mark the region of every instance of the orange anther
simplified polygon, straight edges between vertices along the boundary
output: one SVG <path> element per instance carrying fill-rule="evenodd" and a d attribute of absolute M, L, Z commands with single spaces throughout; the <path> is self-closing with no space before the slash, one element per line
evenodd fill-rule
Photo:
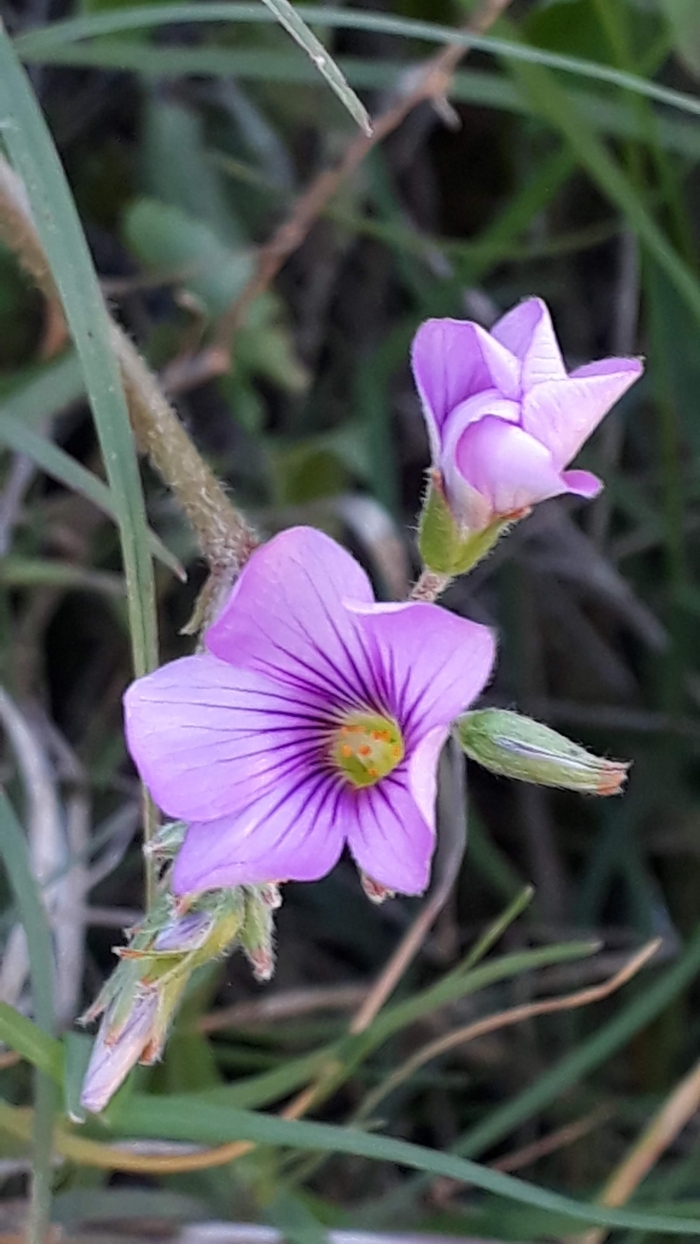
<path fill-rule="evenodd" d="M 382 732 L 374 730 L 376 731 L 372 731 L 372 739 L 376 741 L 380 740 L 384 737 Z"/>
<path fill-rule="evenodd" d="M 397 760 L 397 761 L 401 759 L 401 750 L 400 746 L 396 745 L 393 747 L 392 752 L 393 759 Z"/>
<path fill-rule="evenodd" d="M 366 756 L 370 755 L 371 751 L 371 747 L 367 744 L 363 744 L 363 745 L 359 747 L 358 752 L 360 756 Z"/>
<path fill-rule="evenodd" d="M 373 778 L 378 778 L 379 776 L 378 770 L 372 767 L 368 769 L 368 775 Z"/>
<path fill-rule="evenodd" d="M 341 753 L 343 757 L 348 758 L 352 756 L 352 749 L 350 745 L 344 744 L 341 749 Z"/>

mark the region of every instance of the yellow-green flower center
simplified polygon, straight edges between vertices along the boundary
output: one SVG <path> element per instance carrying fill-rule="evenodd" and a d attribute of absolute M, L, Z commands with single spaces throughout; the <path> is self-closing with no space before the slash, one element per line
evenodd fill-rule
<path fill-rule="evenodd" d="M 404 757 L 404 745 L 400 729 L 395 721 L 382 715 L 359 712 L 347 715 L 332 735 L 330 750 L 330 758 L 348 780 L 357 788 L 372 786 L 393 771 Z"/>

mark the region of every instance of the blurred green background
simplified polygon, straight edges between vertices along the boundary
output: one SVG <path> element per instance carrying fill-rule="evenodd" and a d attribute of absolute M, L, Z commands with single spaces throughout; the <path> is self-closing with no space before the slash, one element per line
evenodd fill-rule
<path fill-rule="evenodd" d="M 371 1126 L 418 1143 L 505 1165 L 531 1181 L 581 1199 L 592 1198 L 696 1058 L 700 1039 L 698 920 L 700 916 L 700 178 L 700 0 L 516 0 L 454 75 L 448 109 L 422 104 L 344 182 L 234 337 L 230 371 L 195 366 L 252 272 L 256 255 L 304 189 L 357 138 L 357 126 L 305 55 L 259 4 L 237 23 L 198 21 L 194 3 L 147 29 L 129 25 L 130 0 L 4 0 L 0 8 L 61 155 L 101 284 L 114 313 L 170 387 L 181 420 L 238 502 L 266 533 L 296 522 L 318 524 L 346 543 L 372 573 L 379 596 L 400 597 L 418 569 L 414 532 L 428 461 L 427 440 L 407 361 L 411 337 L 425 317 L 447 315 L 489 323 L 526 294 L 546 298 L 569 366 L 608 354 L 645 354 L 647 373 L 600 428 L 579 459 L 607 482 L 601 498 L 583 507 L 572 498 L 543 504 L 469 577 L 450 588 L 446 605 L 498 628 L 501 663 L 484 701 L 533 714 L 602 754 L 634 761 L 627 795 L 611 801 L 584 800 L 469 773 L 469 847 L 453 893 L 398 990 L 408 1000 L 449 972 L 528 882 L 536 897 L 503 936 L 508 953 L 584 938 L 605 943 L 597 958 L 519 974 L 421 1018 L 360 1058 L 317 1117 L 344 1125 L 399 1063 L 436 1035 L 511 1004 L 601 981 L 651 936 L 663 939 L 656 965 L 604 1004 L 498 1031 L 432 1061 L 383 1100 Z M 5 731 L 0 776 L 28 833 L 35 870 L 74 914 L 58 925 L 58 1028 L 65 1028 L 110 970 L 111 946 L 142 903 L 138 791 L 121 736 L 120 696 L 133 671 L 117 529 L 87 494 L 103 467 L 78 365 L 55 318 L 10 250 L 0 248 L 0 716 Z M 347 862 L 320 885 L 289 887 L 279 919 L 277 979 L 267 992 L 293 1000 L 278 1022 L 239 958 L 209 974 L 189 1000 L 161 1067 L 138 1075 L 139 1091 L 256 1106 L 284 1099 L 289 1089 L 225 1097 L 245 1077 L 264 1078 L 341 1036 L 362 990 L 376 975 L 420 906 L 407 900 L 369 908 Z M 517 1240 L 568 1238 L 575 1228 L 548 1212 L 357 1158 L 264 1150 L 227 1167 L 172 1177 L 117 1176 L 71 1159 L 54 1171 L 54 1217 L 70 1230 L 123 1218 L 138 1236 L 147 1223 L 249 1217 L 278 1226 L 292 1239 L 320 1238 L 321 1225 L 436 1230 Z M 437 43 L 470 12 L 456 0 L 392 0 L 319 11 L 317 32 L 374 116 L 389 105 Z M 205 575 L 189 528 L 163 483 L 142 465 L 149 523 L 188 572 L 187 583 L 155 565 L 161 660 L 191 650 L 182 633 Z M 634 1202 L 688 1215 L 700 1206 L 700 1132 L 692 1119 L 653 1165 Z M 11 943 L 18 909 L 3 881 L 1 997 L 27 1011 L 26 973 Z M 26 1194 L 26 1148 L 0 1133 L 0 1179 L 8 1216 Z M 80 40 L 54 23 L 119 9 L 123 29 Z M 0 1064 L 0 1094 L 13 1105 L 31 1100 L 26 1068 Z M 200 1030 L 204 1013 L 236 1003 L 244 1008 L 208 1035 Z M 662 1234 L 618 1234 L 628 1244 Z"/>

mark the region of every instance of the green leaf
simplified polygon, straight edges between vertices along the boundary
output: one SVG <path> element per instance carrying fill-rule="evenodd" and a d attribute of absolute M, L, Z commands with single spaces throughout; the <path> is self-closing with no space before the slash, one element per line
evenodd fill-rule
<path fill-rule="evenodd" d="M 73 351 L 68 351 L 60 359 L 45 366 L 25 384 L 17 387 L 3 397 L 0 409 L 6 412 L 19 422 L 33 426 L 41 423 L 60 413 L 72 404 L 85 399 L 85 387 L 79 360 Z"/>
<path fill-rule="evenodd" d="M 118 521 L 118 512 L 110 490 L 105 483 L 50 440 L 25 425 L 0 406 L 0 443 L 16 452 L 25 454 L 50 476 L 88 499 L 102 512 L 114 520 Z M 150 546 L 154 554 L 179 577 L 183 578 L 183 571 L 178 561 L 155 533 L 150 532 L 148 536 Z M 14 398 L 12 400 L 13 409 L 17 409 Z"/>
<path fill-rule="evenodd" d="M 186 1097 L 157 1098 L 134 1094 L 116 1116 L 111 1111 L 109 1124 L 122 1135 L 135 1135 L 219 1145 L 238 1140 L 315 1152 L 343 1153 L 386 1162 L 473 1185 L 505 1198 L 584 1222 L 609 1227 L 626 1227 L 689 1235 L 700 1233 L 700 1221 L 625 1210 L 613 1210 L 592 1204 L 584 1204 L 467 1160 L 381 1135 L 370 1135 L 353 1128 L 310 1122 L 295 1122 L 204 1102 L 194 1103 Z"/>
<path fill-rule="evenodd" d="M 700 284 L 692 271 L 688 268 L 647 209 L 643 198 L 595 133 L 578 112 L 572 99 L 551 74 L 537 64 L 513 64 L 512 72 L 528 96 L 536 113 L 566 140 L 579 162 L 604 195 L 622 211 L 630 226 L 672 282 L 695 318 L 700 321 Z"/>
<path fill-rule="evenodd" d="M 32 872 L 25 836 L 8 797 L 0 789 L 0 854 L 4 861 L 24 929 L 28 951 L 34 1013 L 39 1027 L 50 1041 L 55 1028 L 54 989 L 54 959 L 50 929 L 37 882 Z M 56 1090 L 49 1071 L 37 1068 L 34 1097 L 32 1186 L 27 1228 L 28 1244 L 44 1240 L 50 1215 L 51 1195 L 51 1152 L 56 1099 Z M 19 1036 L 19 1027 L 15 1021 L 14 1033 Z M 29 1034 L 25 1026 L 23 1035 L 26 1040 Z"/>
<path fill-rule="evenodd" d="M 154 585 L 145 510 L 135 446 L 117 362 L 111 350 L 109 320 L 82 228 L 56 149 L 28 80 L 17 59 L 6 32 L 0 26 L 0 113 L 3 118 L 3 136 L 11 161 L 24 182 L 36 227 L 62 300 L 70 330 L 82 366 L 119 526 L 126 580 L 134 669 L 137 676 L 153 668 L 157 661 Z"/>
<path fill-rule="evenodd" d="M 700 7 L 696 0 L 661 0 L 661 7 L 667 18 L 674 40 L 674 50 L 687 69 L 696 77 L 700 77 Z"/>
<path fill-rule="evenodd" d="M 190 290 L 203 304 L 208 316 L 218 317 L 238 297 L 252 271 L 252 260 L 249 250 L 227 246 L 207 223 L 190 215 L 181 208 L 152 199 L 142 198 L 130 205 L 124 217 L 124 233 L 128 246 L 145 265 Z"/>
<path fill-rule="evenodd" d="M 0 1001 L 0 1040 L 43 1073 L 60 1084 L 63 1076 L 63 1052 L 60 1042 L 50 1036 L 29 1019 L 18 1012 L 7 1003 Z"/>
<path fill-rule="evenodd" d="M 64 1107 L 66 1115 L 74 1122 L 83 1123 L 87 1114 L 80 1103 L 80 1096 L 94 1041 L 87 1033 L 69 1032 L 65 1035 L 64 1080 Z"/>
<path fill-rule="evenodd" d="M 125 594 L 125 585 L 121 576 L 109 572 L 93 571 L 78 564 L 59 560 L 16 556 L 11 555 L 0 558 L 0 582 L 14 587 L 43 585 L 97 592 L 119 596 Z"/>

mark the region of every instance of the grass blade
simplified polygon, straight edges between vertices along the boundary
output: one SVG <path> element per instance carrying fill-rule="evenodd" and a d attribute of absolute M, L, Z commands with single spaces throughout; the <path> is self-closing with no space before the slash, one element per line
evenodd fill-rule
<path fill-rule="evenodd" d="M 34 1009 L 38 1027 L 51 1038 L 55 1028 L 53 984 L 53 950 L 50 930 L 38 887 L 29 863 L 26 839 L 10 802 L 4 792 L 0 791 L 0 850 L 20 914 L 27 942 Z M 37 1070 L 35 1081 L 35 1105 L 33 1129 L 33 1164 L 32 1187 L 27 1233 L 28 1244 L 43 1244 L 49 1224 L 51 1200 L 51 1155 L 56 1096 L 55 1084 L 43 1070 Z M 15 1023 L 15 1034 L 20 1031 Z"/>
<path fill-rule="evenodd" d="M 154 585 L 145 510 L 135 446 L 117 363 L 110 346 L 109 320 L 82 228 L 61 163 L 34 94 L 4 29 L 0 25 L 0 116 L 4 139 L 12 163 L 25 184 L 35 224 L 60 293 L 76 350 L 80 359 L 105 464 L 120 532 L 125 572 L 134 670 L 139 676 L 157 664 Z"/>
<path fill-rule="evenodd" d="M 580 1221 L 603 1226 L 662 1231 L 672 1234 L 690 1235 L 700 1233 L 700 1221 L 631 1211 L 611 1210 L 597 1205 L 581 1203 L 462 1158 L 384 1136 L 367 1134 L 354 1128 L 311 1122 L 296 1122 L 203 1102 L 193 1105 L 191 1096 L 156 1098 L 143 1095 L 131 1097 L 117 1115 L 118 1130 L 126 1134 L 217 1144 L 238 1140 L 310 1151 L 342 1153 L 388 1162 L 473 1185 L 502 1197 Z"/>
<path fill-rule="evenodd" d="M 367 136 L 371 135 L 372 127 L 368 113 L 343 74 L 324 46 L 308 27 L 289 0 L 263 0 L 263 2 L 274 15 L 277 20 L 307 54 L 316 68 L 323 77 L 357 123 Z"/>
<path fill-rule="evenodd" d="M 63 1053 L 60 1043 L 41 1028 L 5 1002 L 0 1001 L 0 1040 L 18 1053 L 20 1057 L 31 1063 L 34 1067 L 60 1084 L 62 1080 L 63 1070 Z"/>
<path fill-rule="evenodd" d="M 700 926 L 679 960 L 652 984 L 648 986 L 611 1020 L 563 1058 L 531 1086 L 516 1097 L 491 1113 L 488 1118 L 464 1135 L 458 1145 L 458 1152 L 470 1156 L 477 1156 L 511 1133 L 524 1122 L 546 1107 L 629 1042 L 634 1035 L 658 1016 L 700 971 Z"/>
<path fill-rule="evenodd" d="M 85 497 L 102 512 L 118 522 L 118 509 L 108 486 L 58 446 L 15 418 L 0 407 L 0 443 L 18 453 L 24 454 L 39 466 L 45 473 Z M 178 561 L 154 532 L 148 532 L 148 540 L 153 553 L 179 577 L 183 579 L 183 571 Z M 11 404 L 16 409 L 14 397 Z"/>
<path fill-rule="evenodd" d="M 386 34 L 438 44 L 452 43 L 465 48 L 483 51 L 509 60 L 559 70 L 582 77 L 606 83 L 695 115 L 700 115 L 700 99 L 692 95 L 659 85 L 632 73 L 603 64 L 492 36 L 480 35 L 431 22 L 406 19 L 378 13 L 365 13 L 319 7 L 297 6 L 295 13 L 299 20 L 330 28 L 338 27 Z M 235 22 L 258 23 L 277 20 L 274 14 L 253 4 L 229 3 L 225 0 L 203 0 L 202 3 L 163 4 L 156 6 L 137 6 L 56 22 L 22 36 L 16 40 L 17 53 L 24 59 L 40 60 L 43 54 L 60 45 L 95 36 L 184 22 Z"/>

